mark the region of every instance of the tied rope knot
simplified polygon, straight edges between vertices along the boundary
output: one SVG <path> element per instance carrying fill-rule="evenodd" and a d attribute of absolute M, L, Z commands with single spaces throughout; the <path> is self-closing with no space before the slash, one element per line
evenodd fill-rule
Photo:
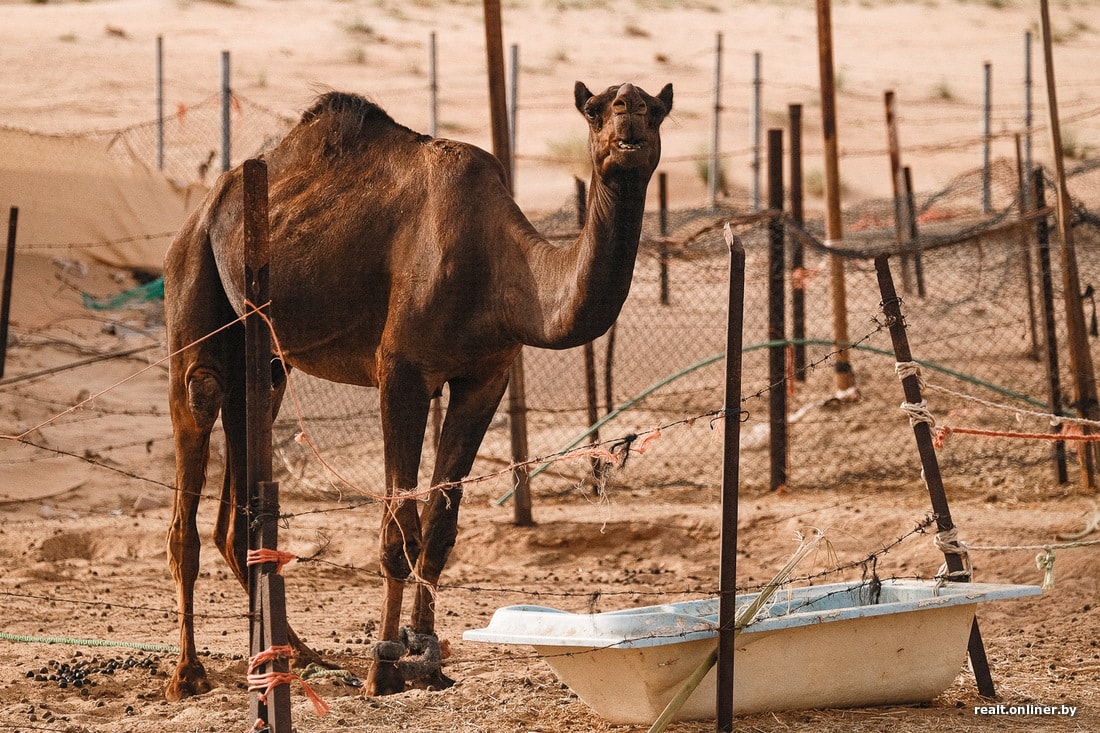
<path fill-rule="evenodd" d="M 385 640 L 376 642 L 368 649 L 368 655 L 378 662 L 387 662 L 395 665 L 403 680 L 409 682 L 423 679 L 441 669 L 441 662 L 445 655 L 443 647 L 436 634 L 418 633 L 407 627 L 401 627 L 399 640 Z"/>
<path fill-rule="evenodd" d="M 930 428 L 935 428 L 936 422 L 934 417 L 929 409 L 925 400 L 922 400 L 918 403 L 902 402 L 899 408 L 908 415 L 911 427 L 919 423 L 927 423 Z"/>
<path fill-rule="evenodd" d="M 973 571 L 969 556 L 969 545 L 963 541 L 959 540 L 957 528 L 953 528 L 938 532 L 933 538 L 933 543 L 944 555 L 955 555 L 961 557 L 963 568 L 956 571 L 949 571 L 946 561 L 940 568 L 935 575 L 937 582 L 936 591 L 947 581 L 970 582 Z"/>
<path fill-rule="evenodd" d="M 324 716 L 329 710 L 329 706 L 311 687 L 306 681 L 296 674 L 289 672 L 255 672 L 259 667 L 279 659 L 291 659 L 294 655 L 294 650 L 289 644 L 271 647 L 258 653 L 249 659 L 247 678 L 249 692 L 255 691 L 259 692 L 259 700 L 265 704 L 270 693 L 276 686 L 290 683 L 296 680 L 300 683 L 307 698 L 311 701 L 318 716 Z M 257 723 L 264 722 L 258 719 Z"/>
<path fill-rule="evenodd" d="M 250 567 L 257 564 L 276 563 L 276 568 L 275 573 L 280 575 L 284 566 L 289 563 L 301 559 L 293 553 L 268 548 L 248 549 L 246 564 Z"/>
<path fill-rule="evenodd" d="M 922 400 L 918 403 L 902 402 L 899 408 L 908 415 L 911 427 L 919 423 L 927 423 L 931 429 L 936 427 L 936 420 L 928 408 L 926 400 Z M 912 377 L 916 377 L 920 388 L 925 388 L 925 383 L 920 366 L 916 361 L 895 362 L 895 371 L 900 381 Z"/>
<path fill-rule="evenodd" d="M 898 376 L 899 380 L 903 381 L 907 378 L 913 376 L 917 377 L 918 384 L 922 389 L 925 388 L 926 384 L 922 374 L 920 365 L 914 361 L 906 362 L 895 362 L 895 371 Z"/>
<path fill-rule="evenodd" d="M 1036 556 L 1036 565 L 1044 574 L 1043 581 L 1041 586 L 1043 590 L 1051 590 L 1054 586 L 1054 575 L 1055 553 L 1052 547 L 1047 547 Z"/>

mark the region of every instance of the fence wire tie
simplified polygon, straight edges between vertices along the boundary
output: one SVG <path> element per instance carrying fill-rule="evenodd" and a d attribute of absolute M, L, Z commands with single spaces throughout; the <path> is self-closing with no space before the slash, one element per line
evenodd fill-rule
<path fill-rule="evenodd" d="M 935 588 L 936 595 L 946 581 L 954 580 L 962 582 L 969 582 L 972 577 L 972 567 L 969 555 L 969 545 L 965 542 L 958 539 L 957 527 L 947 530 L 943 530 L 936 533 L 933 538 L 933 545 L 945 555 L 957 555 L 962 559 L 963 568 L 957 571 L 949 571 L 946 562 L 941 566 L 934 577 L 937 581 Z"/>

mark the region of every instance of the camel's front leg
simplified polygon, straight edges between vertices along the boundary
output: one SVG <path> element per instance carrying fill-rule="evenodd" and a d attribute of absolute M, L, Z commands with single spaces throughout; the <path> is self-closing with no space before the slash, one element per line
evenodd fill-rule
<path fill-rule="evenodd" d="M 507 384 L 506 375 L 487 382 L 472 383 L 455 380 L 450 383 L 450 393 L 446 417 L 441 434 L 433 475 L 433 486 L 462 480 L 468 476 L 479 448 Z M 456 540 L 459 509 L 462 493 L 461 485 L 433 492 L 423 512 L 423 548 L 417 566 L 417 576 L 421 583 L 416 588 L 411 627 L 417 634 L 435 635 L 435 604 L 438 582 Z M 453 682 L 438 670 L 427 679 L 427 686 L 438 688 L 449 687 Z"/>
<path fill-rule="evenodd" d="M 386 489 L 380 535 L 380 557 L 385 586 L 379 635 L 381 643 L 376 646 L 376 658 L 368 675 L 364 692 L 369 695 L 393 694 L 404 690 L 405 682 L 396 663 L 405 650 L 399 638 L 404 587 L 421 551 L 421 532 L 416 499 L 403 499 L 401 494 L 416 487 L 430 398 L 421 375 L 410 365 L 398 364 L 391 367 L 380 381 L 380 409 L 382 422 L 386 479 Z"/>

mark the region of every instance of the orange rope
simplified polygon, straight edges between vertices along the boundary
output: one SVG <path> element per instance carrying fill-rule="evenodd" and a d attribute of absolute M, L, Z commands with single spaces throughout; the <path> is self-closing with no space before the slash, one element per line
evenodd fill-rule
<path fill-rule="evenodd" d="M 250 673 L 247 677 L 250 692 L 256 691 L 260 693 L 259 697 L 260 701 L 266 704 L 268 695 L 278 685 L 289 684 L 296 680 L 300 683 L 305 694 L 313 704 L 316 714 L 323 717 L 329 710 L 328 704 L 298 675 L 288 672 L 268 672 L 266 673 Z"/>
<path fill-rule="evenodd" d="M 289 645 L 280 645 L 278 646 L 273 646 L 252 656 L 249 661 L 248 670 L 250 674 L 264 664 L 275 661 L 277 659 L 291 659 L 294 655 L 294 649 Z"/>
<path fill-rule="evenodd" d="M 1092 442 L 1100 441 L 1100 434 L 1082 434 L 1079 428 L 1070 427 L 1067 431 L 1058 433 L 1027 433 L 1011 431 L 1000 431 L 944 426 L 938 426 L 933 439 L 933 443 L 936 448 L 942 448 L 947 437 L 953 433 L 976 435 L 991 437 L 1016 438 L 1051 441 L 1069 441 Z"/>
<path fill-rule="evenodd" d="M 259 549 L 250 549 L 247 554 L 247 566 L 252 566 L 257 564 L 272 563 L 276 563 L 276 568 L 275 573 L 279 574 L 284 566 L 288 563 L 299 559 L 299 557 L 292 553 L 268 548 L 261 548 Z"/>
<path fill-rule="evenodd" d="M 268 695 L 274 687 L 283 684 L 289 684 L 295 680 L 299 681 L 305 694 L 313 704 L 316 712 L 319 716 L 324 716 L 329 710 L 328 704 L 311 688 L 309 684 L 298 675 L 288 672 L 277 672 L 255 673 L 256 668 L 279 659 L 289 659 L 295 654 L 292 647 L 288 645 L 280 645 L 271 647 L 252 656 L 249 661 L 247 678 L 249 685 L 249 691 L 262 691 L 259 697 L 260 701 L 266 704 Z"/>

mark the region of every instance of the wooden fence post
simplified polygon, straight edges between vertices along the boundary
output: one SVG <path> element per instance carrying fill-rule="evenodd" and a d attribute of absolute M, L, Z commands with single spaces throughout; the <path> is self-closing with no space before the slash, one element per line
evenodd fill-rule
<path fill-rule="evenodd" d="M 272 351 L 269 325 L 256 312 L 245 320 L 246 431 L 246 473 L 247 501 L 245 513 L 250 550 L 277 549 L 278 505 L 278 484 L 272 482 Z M 243 165 L 244 199 L 245 286 L 249 306 L 270 314 L 268 193 L 267 166 L 262 160 L 250 159 Z M 249 588 L 251 615 L 250 650 L 252 657 L 266 649 L 287 644 L 287 626 L 283 580 L 276 572 L 276 563 L 266 562 L 249 566 Z M 278 683 L 263 703 L 257 690 L 250 695 L 250 716 L 252 721 L 263 720 L 272 733 L 291 733 L 289 686 Z M 287 672 L 286 659 L 276 659 L 264 665 L 263 672 Z"/>
<path fill-rule="evenodd" d="M 437 32 L 431 31 L 429 38 L 429 133 L 433 138 L 438 136 L 438 98 L 439 94 L 437 56 Z"/>
<path fill-rule="evenodd" d="M 155 45 L 155 96 L 156 118 L 156 163 L 158 172 L 164 170 L 165 125 L 164 108 L 163 40 L 163 35 L 157 35 Z"/>
<path fill-rule="evenodd" d="M 512 155 L 508 125 L 501 10 L 500 0 L 483 0 L 483 5 L 489 87 L 489 98 L 493 153 L 504 167 L 509 192 L 512 193 Z M 528 451 L 525 386 L 523 355 L 521 350 L 510 369 L 508 392 L 508 408 L 513 468 L 514 498 L 514 523 L 518 526 L 533 526 L 528 469 L 525 465 Z"/>
<path fill-rule="evenodd" d="M 588 426 L 593 426 L 599 421 L 599 405 L 594 343 L 590 341 L 582 346 L 584 365 L 585 387 Z M 586 184 L 581 178 L 575 178 L 575 187 L 577 211 L 577 222 L 578 229 L 583 229 L 587 214 Z M 601 463 L 598 458 L 593 457 L 590 464 L 597 491 L 599 490 Z M 600 441 L 598 428 L 590 434 L 589 444 L 598 444 Z"/>
<path fill-rule="evenodd" d="M 831 23 L 831 0 L 816 0 L 822 123 L 824 146 L 826 217 L 826 247 L 837 248 L 843 241 L 843 229 L 838 160 L 839 146 L 837 135 L 836 102 Z M 836 396 L 842 401 L 854 399 L 857 395 L 854 376 L 849 358 L 848 319 L 846 297 L 845 262 L 839 254 L 830 254 L 830 281 L 833 323 L 833 341 L 837 349 L 835 360 Z"/>
<path fill-rule="evenodd" d="M 1017 163 L 1017 199 L 1018 217 L 1020 221 L 1019 235 L 1020 249 L 1020 262 L 1025 282 L 1030 342 L 1029 359 L 1040 360 L 1040 340 L 1032 262 L 1031 261 L 1032 238 L 1027 219 L 1029 213 L 1032 208 L 1030 203 L 1031 197 L 1028 192 L 1030 188 L 1029 171 L 1024 165 L 1021 136 L 1018 132 L 1014 137 Z"/>
<path fill-rule="evenodd" d="M 970 581 L 967 565 L 962 561 L 965 547 L 959 552 L 957 541 L 949 538 L 955 529 L 945 491 L 933 442 L 932 427 L 928 422 L 910 418 L 920 458 L 922 472 L 936 521 L 938 538 L 943 538 L 942 546 L 948 573 L 964 582 Z M 874 259 L 882 301 L 882 307 L 890 333 L 897 364 L 907 364 L 913 361 L 900 302 L 895 289 L 889 267 L 888 255 L 880 254 Z M 995 691 L 976 616 L 972 624 L 968 648 L 971 664 L 980 694 L 990 698 L 995 697 Z M 915 406 L 922 404 L 920 378 L 916 373 L 903 376 L 902 383 L 906 403 Z"/>
<path fill-rule="evenodd" d="M 708 164 L 708 205 L 712 208 L 716 207 L 721 173 L 721 165 L 719 149 L 719 136 L 721 120 L 722 51 L 723 43 L 723 33 L 717 32 L 716 38 L 713 107 L 712 112 L 711 149 Z"/>
<path fill-rule="evenodd" d="M 1076 251 L 1072 223 L 1071 201 L 1066 183 L 1063 149 L 1056 90 L 1048 0 L 1040 0 L 1046 80 L 1055 181 L 1056 211 L 1061 242 L 1060 251 L 1064 306 L 1071 371 L 1074 382 L 1074 405 L 1080 418 L 1091 421 L 1100 420 L 1100 402 L 1097 395 L 1096 377 L 1085 325 Z M 1083 487 L 1091 492 L 1097 488 L 1096 473 L 1100 468 L 1100 443 L 1081 441 L 1077 449 Z M 1095 432 L 1088 424 L 1082 424 L 1082 430 L 1087 434 Z"/>
<path fill-rule="evenodd" d="M 991 191 L 991 152 L 992 130 L 992 64 L 986 60 L 983 65 L 983 102 L 982 125 L 982 177 L 981 200 L 981 213 L 986 214 L 992 210 Z"/>
<path fill-rule="evenodd" d="M 734 720 L 734 672 L 736 601 L 736 561 L 739 479 L 739 457 L 742 368 L 745 250 L 739 240 L 726 224 L 725 237 L 730 253 L 724 404 L 723 462 L 721 512 L 719 579 L 719 623 L 717 657 L 716 714 L 718 731 L 732 731 Z"/>

